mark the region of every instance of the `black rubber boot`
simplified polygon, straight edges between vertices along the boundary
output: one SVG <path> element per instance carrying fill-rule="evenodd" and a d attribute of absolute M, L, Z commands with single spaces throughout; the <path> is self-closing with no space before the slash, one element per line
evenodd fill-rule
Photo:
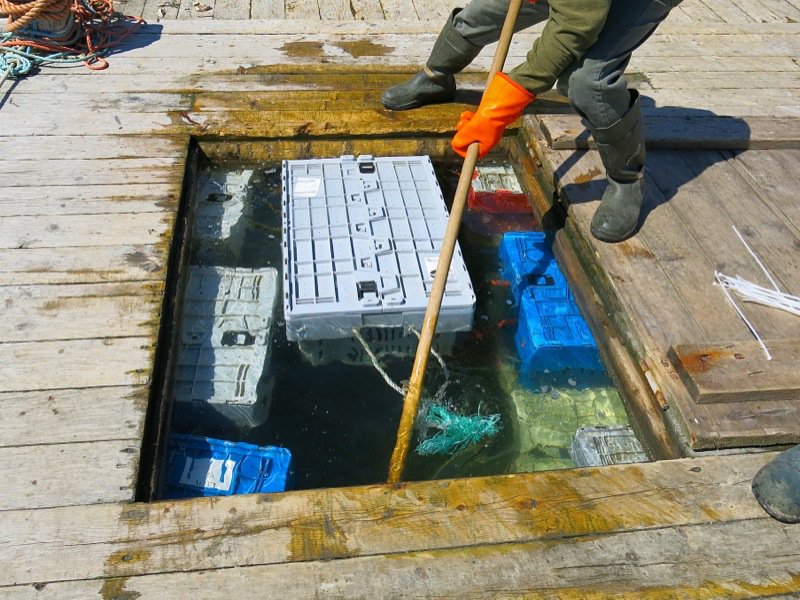
<path fill-rule="evenodd" d="M 776 519 L 785 523 L 800 523 L 800 444 L 781 453 L 759 471 L 754 478 L 752 484 L 752 490 L 759 503 L 767 513 Z"/>
<path fill-rule="evenodd" d="M 453 24 L 453 18 L 462 9 L 454 9 L 436 41 L 424 69 L 403 83 L 385 90 L 380 100 L 386 108 L 397 111 L 411 109 L 430 104 L 452 101 L 456 89 L 454 75 L 469 65 L 479 53 L 482 48 L 471 43 L 458 33 Z"/>
<path fill-rule="evenodd" d="M 632 103 L 629 111 L 620 119 L 608 128 L 592 130 L 596 144 L 607 173 L 608 185 L 603 195 L 601 203 L 594 215 L 591 224 L 591 231 L 595 238 L 607 242 L 620 242 L 632 236 L 638 229 L 639 219 L 644 193 L 644 181 L 643 172 L 646 156 L 644 134 L 638 92 L 631 90 Z"/>

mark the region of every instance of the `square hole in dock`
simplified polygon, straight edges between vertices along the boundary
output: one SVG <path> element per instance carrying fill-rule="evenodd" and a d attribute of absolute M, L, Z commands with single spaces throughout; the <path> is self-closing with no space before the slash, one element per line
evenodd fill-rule
<path fill-rule="evenodd" d="M 143 474 L 148 497 L 181 497 L 372 484 L 385 481 L 427 301 L 447 220 L 462 166 L 445 152 L 445 141 L 429 142 L 402 154 L 403 144 L 320 149 L 312 160 L 307 146 L 284 144 L 279 150 L 254 143 L 195 147 L 184 199 L 185 227 L 177 242 L 171 276 L 173 320 L 164 323 L 158 359 L 163 392 L 148 429 L 156 451 L 150 472 Z M 414 480 L 511 473 L 648 460 L 631 429 L 621 396 L 606 375 L 593 339 L 550 248 L 551 238 L 534 216 L 529 199 L 531 177 L 524 177 L 505 151 L 482 160 L 473 176 L 425 382 L 404 478 Z"/>

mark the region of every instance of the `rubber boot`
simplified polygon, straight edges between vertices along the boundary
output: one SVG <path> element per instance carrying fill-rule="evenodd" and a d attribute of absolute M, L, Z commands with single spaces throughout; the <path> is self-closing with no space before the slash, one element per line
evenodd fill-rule
<path fill-rule="evenodd" d="M 752 484 L 752 490 L 759 503 L 769 515 L 780 521 L 787 523 L 800 523 L 800 444 L 781 453 L 759 471 L 754 478 Z"/>
<path fill-rule="evenodd" d="M 452 101 L 456 88 L 454 75 L 469 65 L 479 53 L 482 47 L 474 45 L 457 32 L 453 23 L 454 16 L 462 9 L 454 9 L 436 41 L 424 69 L 403 83 L 385 90 L 380 100 L 386 108 L 398 111 L 411 109 L 430 104 Z"/>
<path fill-rule="evenodd" d="M 607 174 L 608 185 L 603 195 L 601 203 L 594 215 L 591 224 L 591 231 L 595 238 L 607 242 L 620 242 L 630 237 L 637 231 L 640 212 L 644 195 L 644 181 L 643 172 L 646 154 L 642 119 L 638 92 L 631 90 L 631 107 L 624 116 L 608 128 L 594 129 L 592 133 Z"/>

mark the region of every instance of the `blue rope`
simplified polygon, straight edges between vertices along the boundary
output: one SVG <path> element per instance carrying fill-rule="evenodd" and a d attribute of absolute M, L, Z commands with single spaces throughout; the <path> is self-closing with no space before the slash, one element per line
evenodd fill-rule
<path fill-rule="evenodd" d="M 53 64 L 64 64 L 81 63 L 93 57 L 95 54 L 76 54 L 65 52 L 46 53 L 23 45 L 2 45 L 0 49 L 0 75 L 3 79 L 10 78 L 17 78 L 25 76 L 35 67 Z M 37 37 L 43 38 L 47 36 L 38 31 L 34 36 L 29 31 L 27 36 L 13 33 L 0 34 L 0 43 L 13 43 L 17 40 L 30 40 Z"/>

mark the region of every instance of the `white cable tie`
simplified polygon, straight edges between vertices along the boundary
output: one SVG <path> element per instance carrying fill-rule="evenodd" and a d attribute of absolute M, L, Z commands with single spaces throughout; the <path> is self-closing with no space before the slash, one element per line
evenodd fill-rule
<path fill-rule="evenodd" d="M 770 307 L 780 309 L 795 315 L 800 316 L 800 297 L 778 291 L 774 291 L 745 280 L 738 276 L 734 278 L 722 274 L 718 274 L 718 281 L 728 289 L 732 289 L 740 296 L 743 301 L 758 303 Z"/>
<path fill-rule="evenodd" d="M 728 291 L 728 289 L 721 277 L 726 277 L 715 270 L 715 277 L 724 294 L 739 316 L 744 322 L 756 339 L 762 348 L 768 361 L 773 359 L 767 347 L 755 328 L 750 322 L 742 311 L 735 302 L 733 298 Z"/>
<path fill-rule="evenodd" d="M 779 287 L 769 272 L 755 253 L 742 235 L 738 230 L 735 225 L 731 225 L 734 231 L 740 240 L 762 270 L 773 286 L 776 291 L 781 291 Z"/>

